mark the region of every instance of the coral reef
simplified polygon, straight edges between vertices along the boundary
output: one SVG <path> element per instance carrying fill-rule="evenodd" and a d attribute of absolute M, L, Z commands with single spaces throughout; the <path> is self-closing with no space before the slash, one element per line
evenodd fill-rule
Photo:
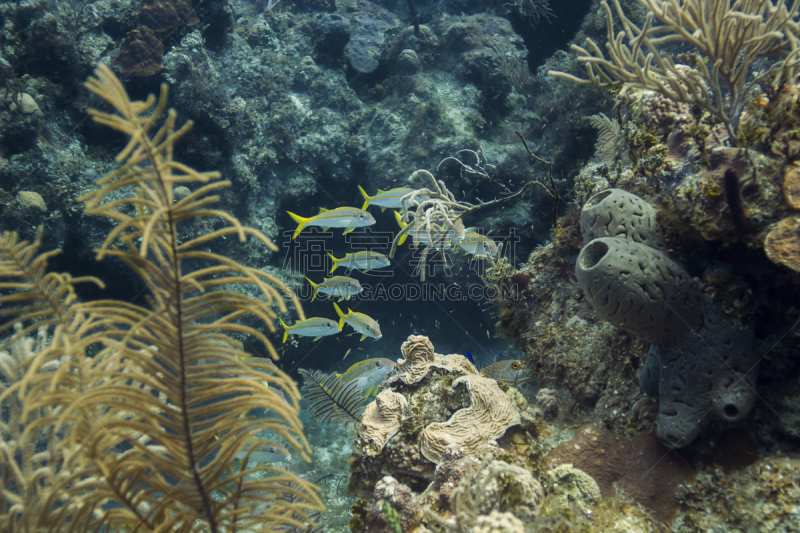
<path fill-rule="evenodd" d="M 720 469 L 699 473 L 695 482 L 681 487 L 677 493 L 682 507 L 673 524 L 673 531 L 680 533 L 712 530 L 719 527 L 723 516 L 725 528 L 732 531 L 797 531 L 797 516 L 800 511 L 800 465 L 797 460 L 784 457 L 770 457 L 758 460 L 755 464 L 731 473 L 725 473 Z"/>
<path fill-rule="evenodd" d="M 544 477 L 548 489 L 560 496 L 566 498 L 571 501 L 579 501 L 596 502 L 602 497 L 602 493 L 596 481 L 592 476 L 568 463 L 562 463 L 545 472 Z"/>
<path fill-rule="evenodd" d="M 376 484 L 373 497 L 366 510 L 365 526 L 366 531 L 378 533 L 409 533 L 414 531 L 422 518 L 423 512 L 414 499 L 414 495 L 410 489 L 390 476 L 386 476 Z"/>
<path fill-rule="evenodd" d="M 800 272 L 800 220 L 796 217 L 787 217 L 777 224 L 768 234 L 764 242 L 764 248 L 768 258 L 775 263 L 783 265 L 797 272 Z"/>
<path fill-rule="evenodd" d="M 379 446 L 375 441 L 375 417 L 371 416 L 366 422 L 362 421 L 351 462 L 351 489 L 362 492 L 376 482 L 382 473 L 388 471 L 399 480 L 414 488 L 433 479 L 436 464 L 440 462 L 448 445 L 459 444 L 469 455 L 501 436 L 509 427 L 521 423 L 516 402 L 499 388 L 495 381 L 478 375 L 473 365 L 463 356 L 454 354 L 444 355 L 436 354 L 428 338 L 423 336 L 410 336 L 400 349 L 405 358 L 398 360 L 397 373 L 387 378 L 378 399 L 367 407 L 367 413 L 379 414 L 381 422 L 389 421 L 394 435 Z M 399 432 L 393 430 L 399 419 Z"/>

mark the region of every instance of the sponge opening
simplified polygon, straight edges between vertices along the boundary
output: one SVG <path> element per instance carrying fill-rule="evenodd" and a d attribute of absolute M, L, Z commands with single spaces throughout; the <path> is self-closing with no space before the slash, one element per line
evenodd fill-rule
<path fill-rule="evenodd" d="M 607 189 L 600 192 L 588 199 L 583 209 L 587 209 L 595 206 L 600 203 L 606 198 L 613 193 L 613 189 Z"/>
<path fill-rule="evenodd" d="M 609 251 L 609 246 L 604 242 L 600 240 L 596 240 L 589 243 L 582 251 L 579 258 L 581 268 L 585 270 L 589 270 L 598 264 Z"/>

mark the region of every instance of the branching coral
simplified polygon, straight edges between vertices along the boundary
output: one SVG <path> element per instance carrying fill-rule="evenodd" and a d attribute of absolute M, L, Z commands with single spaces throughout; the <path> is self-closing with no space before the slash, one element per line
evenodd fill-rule
<path fill-rule="evenodd" d="M 701 106 L 724 123 L 731 139 L 735 140 L 739 117 L 750 89 L 774 76 L 778 77 L 777 83 L 789 81 L 800 63 L 800 45 L 797 19 L 800 2 L 793 0 L 788 7 L 786 0 L 735 0 L 636 0 L 648 13 L 641 29 L 627 17 L 618 0 L 612 0 L 623 30 L 615 34 L 612 11 L 606 1 L 600 2 L 606 14 L 608 41 L 606 45 L 608 58 L 594 41 L 587 39 L 585 48 L 573 44 L 573 49 L 580 53 L 578 61 L 586 65 L 586 78 L 551 70 L 550 74 L 583 84 L 604 87 L 640 88 L 651 89 L 675 101 Z M 690 66 L 679 64 L 659 47 L 673 43 L 689 45 L 709 62 L 699 57 Z M 753 63 L 764 58 L 773 58 L 778 60 L 753 75 Z"/>
<path fill-rule="evenodd" d="M 12 531 L 109 531 L 124 527 L 139 531 L 274 531 L 284 527 L 306 527 L 305 513 L 323 508 L 312 487 L 285 470 L 248 464 L 249 453 L 238 471 L 231 464 L 252 438 L 265 429 L 279 435 L 307 459 L 308 450 L 297 415 L 299 394 L 292 380 L 272 365 L 242 362 L 249 356 L 231 334 L 248 334 L 259 340 L 272 355 L 277 354 L 262 332 L 236 319 L 251 313 L 274 332 L 272 304 L 286 312 L 281 292 L 286 288 L 278 279 L 206 249 L 212 240 L 235 233 L 242 241 L 249 233 L 274 250 L 274 245 L 258 232 L 241 226 L 231 214 L 211 207 L 219 198 L 212 193 L 228 185 L 216 172 L 200 173 L 172 159 L 175 142 L 189 131 L 191 122 L 176 129 L 176 112 L 166 111 L 167 87 L 163 86 L 159 100 L 131 101 L 109 67 L 100 65 L 86 87 L 114 107 L 114 114 L 91 110 L 96 121 L 129 135 L 128 143 L 116 159 L 122 165 L 99 181 L 98 189 L 82 197 L 88 214 L 98 214 L 118 222 L 98 251 L 98 257 L 119 257 L 149 289 L 147 305 L 111 300 L 78 303 L 72 285 L 85 280 L 46 271 L 49 253 L 38 254 L 39 243 L 20 243 L 12 232 L 0 236 L 0 289 L 20 291 L 0 297 L 7 324 L 19 323 L 18 331 L 3 347 L 24 341 L 23 336 L 47 327 L 49 342 L 29 346 L 19 371 L 0 392 L 0 472 L 4 481 L 0 501 L 0 529 Z M 208 218 L 225 220 L 231 225 L 189 240 L 181 239 L 180 223 Z M 225 289 L 230 284 L 255 287 L 258 297 Z M 191 194 L 175 202 L 174 188 L 183 185 L 195 188 Z M 271 417 L 258 418 L 247 415 L 254 408 L 271 411 Z M 19 417 L 7 417 L 15 408 Z"/>

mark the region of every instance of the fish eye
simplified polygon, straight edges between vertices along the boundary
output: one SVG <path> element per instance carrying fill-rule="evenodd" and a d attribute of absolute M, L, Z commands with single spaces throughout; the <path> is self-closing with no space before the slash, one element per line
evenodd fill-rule
<path fill-rule="evenodd" d="M 511 366 L 513 370 L 518 370 L 520 367 L 521 366 L 519 362 L 513 362 Z"/>
<path fill-rule="evenodd" d="M 382 366 L 380 362 L 376 362 L 376 367 L 380 367 Z"/>
<path fill-rule="evenodd" d="M 366 218 L 365 217 L 365 215 L 363 214 L 359 214 L 359 218 L 362 219 Z"/>
<path fill-rule="evenodd" d="M 275 453 L 275 449 L 271 447 L 269 449 L 269 453 Z"/>

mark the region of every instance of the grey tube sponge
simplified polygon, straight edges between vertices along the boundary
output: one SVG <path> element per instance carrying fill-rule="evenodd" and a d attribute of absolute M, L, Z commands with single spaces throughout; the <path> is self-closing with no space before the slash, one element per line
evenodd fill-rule
<path fill-rule="evenodd" d="M 753 357 L 755 340 L 751 330 L 738 330 L 726 320 L 718 319 L 712 311 L 706 315 L 714 318 L 705 321 L 703 327 L 695 333 L 691 333 L 678 342 L 663 350 L 651 350 L 644 367 L 658 367 L 658 390 L 660 398 L 658 421 L 658 434 L 661 440 L 672 447 L 682 447 L 688 445 L 712 418 L 734 422 L 743 419 L 753 406 L 756 398 L 755 389 L 757 374 Z M 640 385 L 644 383 L 640 374 Z"/>
<path fill-rule="evenodd" d="M 740 330 L 714 309 L 710 301 L 704 299 L 699 283 L 663 252 L 664 241 L 655 223 L 655 210 L 642 199 L 623 191 L 611 189 L 593 196 L 584 208 L 581 218 L 581 227 L 586 243 L 576 261 L 576 277 L 587 299 L 601 318 L 653 345 L 639 376 L 641 390 L 650 396 L 659 395 L 658 436 L 671 447 L 687 446 L 713 418 L 732 422 L 742 420 L 754 405 L 756 376 L 755 341 L 751 329 Z"/>
<path fill-rule="evenodd" d="M 663 253 L 638 243 L 630 243 L 621 239 L 604 237 L 592 241 L 581 250 L 576 263 L 576 277 L 586 297 L 602 318 L 638 337 L 651 343 L 666 344 L 685 334 L 690 328 L 695 329 L 701 325 L 701 293 L 697 284 L 680 265 L 676 264 Z"/>
<path fill-rule="evenodd" d="M 611 188 L 593 195 L 582 208 L 580 225 L 585 244 L 594 239 L 605 237 L 616 237 L 631 242 L 641 243 L 658 250 L 666 250 L 666 245 L 656 220 L 656 210 L 647 202 L 637 196 L 620 189 Z"/>

